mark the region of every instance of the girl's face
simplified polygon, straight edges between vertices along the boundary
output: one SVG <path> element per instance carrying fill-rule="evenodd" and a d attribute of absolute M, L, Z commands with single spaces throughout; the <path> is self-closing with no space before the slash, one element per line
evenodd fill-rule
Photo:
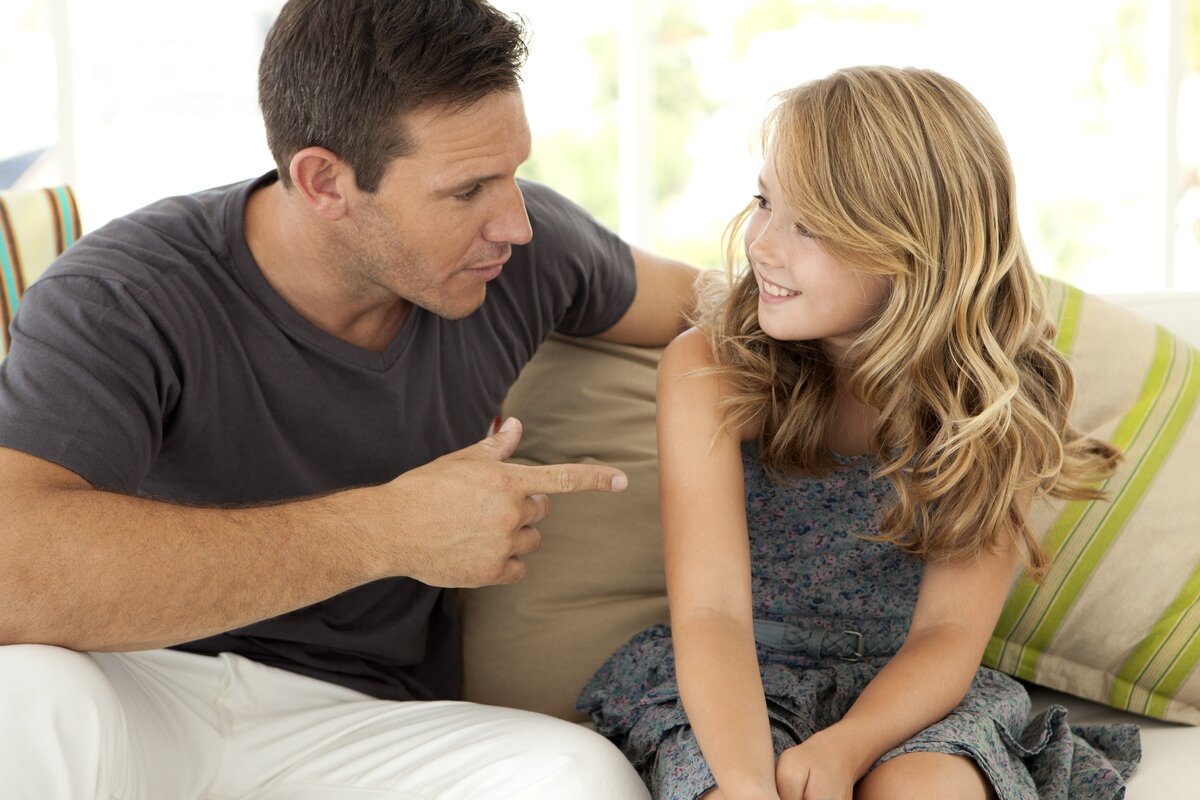
<path fill-rule="evenodd" d="M 804 225 L 804 221 L 784 205 L 772 164 L 768 158 L 760 174 L 758 204 L 745 226 L 745 244 L 759 288 L 758 317 L 762 330 L 776 340 L 820 340 L 831 355 L 839 355 L 869 323 L 882 307 L 888 293 L 889 282 L 886 277 L 856 270 L 829 255 Z"/>

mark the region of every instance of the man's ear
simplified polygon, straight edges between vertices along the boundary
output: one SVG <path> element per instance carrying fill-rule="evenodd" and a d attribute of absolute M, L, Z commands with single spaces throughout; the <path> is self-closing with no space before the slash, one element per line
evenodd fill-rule
<path fill-rule="evenodd" d="M 346 214 L 348 194 L 356 185 L 353 172 L 347 164 L 329 149 L 313 146 L 298 151 L 292 158 L 289 165 L 289 172 L 292 183 L 315 213 L 331 221 L 340 219 Z"/>

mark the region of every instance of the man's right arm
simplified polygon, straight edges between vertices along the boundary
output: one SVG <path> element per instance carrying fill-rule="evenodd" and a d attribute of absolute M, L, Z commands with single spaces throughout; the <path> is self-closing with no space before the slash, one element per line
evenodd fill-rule
<path fill-rule="evenodd" d="M 685 329 L 695 306 L 697 280 L 700 274 L 696 268 L 682 262 L 662 257 L 637 248 L 631 248 L 637 281 L 637 292 L 628 310 L 611 328 L 597 335 L 598 339 L 641 346 L 664 346 Z"/>
<path fill-rule="evenodd" d="M 82 650 L 126 651 L 163 647 L 219 633 L 301 608 L 372 580 L 403 575 L 437 586 L 473 586 L 520 581 L 525 569 L 520 557 L 536 550 L 541 537 L 533 526 L 549 512 L 548 494 L 594 490 L 620 491 L 627 481 L 618 469 L 595 465 L 522 466 L 504 463 L 519 443 L 521 428 L 516 424 L 490 438 L 403 474 L 390 483 L 273 505 L 239 508 L 187 507 L 97 490 L 70 470 L 15 450 L 0 447 L 0 507 L 5 509 L 0 546 L 0 643 L 42 643 Z"/>

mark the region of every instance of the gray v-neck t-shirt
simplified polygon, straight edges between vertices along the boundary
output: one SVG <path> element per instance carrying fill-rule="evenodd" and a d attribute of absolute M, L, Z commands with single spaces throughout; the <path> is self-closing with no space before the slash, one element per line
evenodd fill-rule
<path fill-rule="evenodd" d="M 318 329 L 298 314 L 272 289 L 254 262 L 244 236 L 243 219 L 248 194 L 276 180 L 273 173 L 253 181 L 161 201 L 85 235 L 28 289 L 13 323 L 11 352 L 0 367 L 0 444 L 67 467 L 98 488 L 187 504 L 223 506 L 281 501 L 382 482 L 483 438 L 522 367 L 553 331 L 582 336 L 604 332 L 627 311 L 636 289 L 630 248 L 576 205 L 542 185 L 521 182 L 534 235 L 531 244 L 519 246 L 475 313 L 455 322 L 414 307 L 393 342 L 381 353 L 364 350 Z M 382 697 L 401 699 L 456 698 L 461 685 L 461 647 L 453 594 L 403 577 L 370 583 L 306 608 L 223 634 L 178 646 L 205 655 L 226 651 Z"/>

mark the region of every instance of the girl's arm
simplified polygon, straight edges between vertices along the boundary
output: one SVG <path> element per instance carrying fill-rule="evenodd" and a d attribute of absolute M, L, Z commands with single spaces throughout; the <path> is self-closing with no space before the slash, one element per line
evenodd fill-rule
<path fill-rule="evenodd" d="M 740 441 L 743 431 L 725 432 L 713 442 L 720 423 L 720 379 L 713 374 L 697 375 L 693 372 L 713 365 L 711 352 L 703 336 L 693 328 L 668 345 L 659 365 L 657 398 L 661 504 L 666 577 L 680 693 L 691 724 L 724 798 L 776 798 L 774 753 L 753 636 L 749 557 Z"/>
<path fill-rule="evenodd" d="M 1017 561 L 1015 547 L 998 554 L 983 553 L 971 560 L 926 565 L 915 610 L 905 642 L 897 654 L 870 683 L 842 720 L 780 756 L 778 789 L 785 800 L 815 797 L 850 798 L 853 784 L 864 775 L 879 756 L 945 716 L 963 699 L 974 677 L 1009 590 Z"/>

